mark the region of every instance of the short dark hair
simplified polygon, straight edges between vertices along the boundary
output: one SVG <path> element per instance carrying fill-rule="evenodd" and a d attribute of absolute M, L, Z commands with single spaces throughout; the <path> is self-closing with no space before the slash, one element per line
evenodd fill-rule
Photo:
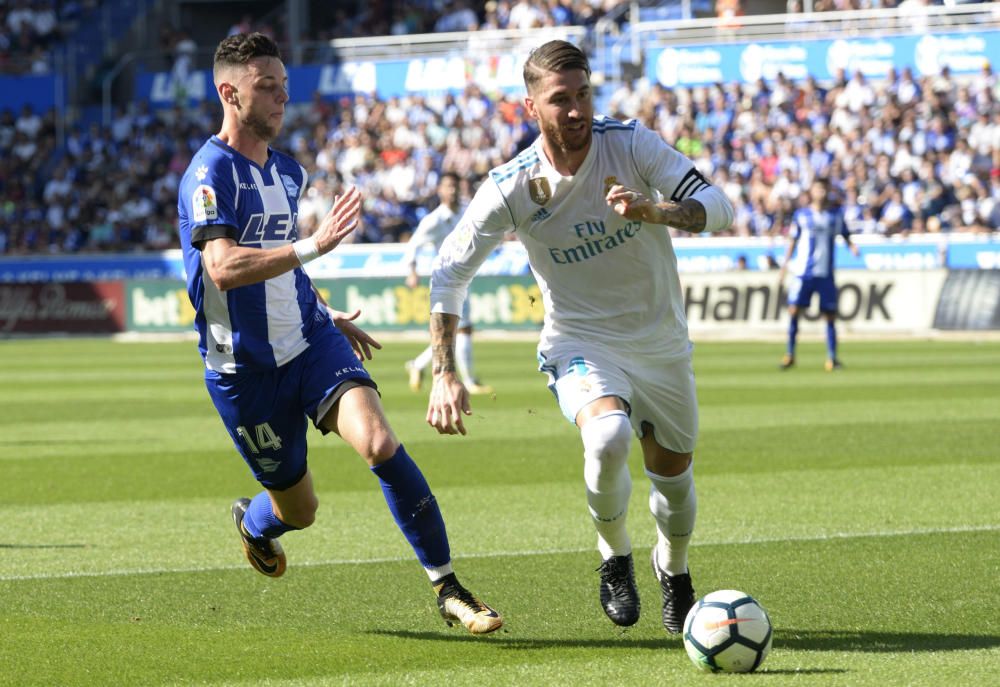
<path fill-rule="evenodd" d="M 223 39 L 218 45 L 214 55 L 213 67 L 214 75 L 217 76 L 220 69 L 231 66 L 244 66 L 254 59 L 260 57 L 273 57 L 281 60 L 280 51 L 276 43 L 270 37 L 258 32 L 246 34 L 236 34 Z"/>
<path fill-rule="evenodd" d="M 445 171 L 440 175 L 439 179 L 439 183 L 445 179 L 450 178 L 454 181 L 456 185 L 460 185 L 461 179 L 460 175 L 454 171 Z"/>
<path fill-rule="evenodd" d="M 546 73 L 559 72 L 578 69 L 585 71 L 589 77 L 591 73 L 588 59 L 581 49 L 571 43 L 561 40 L 552 40 L 532 50 L 529 55 L 523 69 L 523 77 L 526 88 L 530 93 Z"/>

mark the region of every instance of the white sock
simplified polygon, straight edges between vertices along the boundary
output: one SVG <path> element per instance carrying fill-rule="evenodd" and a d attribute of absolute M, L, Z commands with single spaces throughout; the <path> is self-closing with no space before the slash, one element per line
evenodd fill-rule
<path fill-rule="evenodd" d="M 472 338 L 470 334 L 458 332 L 456 339 L 456 361 L 457 369 L 460 378 L 466 386 L 474 383 L 475 379 L 473 372 L 473 367 Z"/>
<path fill-rule="evenodd" d="M 426 571 L 432 584 L 437 582 L 437 581 L 453 572 L 451 561 L 441 566 L 425 568 Z"/>
<path fill-rule="evenodd" d="M 416 369 L 422 370 L 428 366 L 432 360 L 433 352 L 432 348 L 429 345 L 413 362 L 413 367 Z"/>
<path fill-rule="evenodd" d="M 631 553 L 632 549 L 626 526 L 628 504 L 632 485 L 627 463 L 633 432 L 627 415 L 624 411 L 616 410 L 590 418 L 580 430 L 584 446 L 584 480 L 586 485 L 588 505 L 598 536 L 598 547 L 603 559 Z"/>
<path fill-rule="evenodd" d="M 685 471 L 676 476 L 666 477 L 645 471 L 651 482 L 649 505 L 657 524 L 658 536 L 656 559 L 660 568 L 672 576 L 685 573 L 687 569 L 687 552 L 696 517 L 697 501 L 693 477 L 693 461 Z"/>

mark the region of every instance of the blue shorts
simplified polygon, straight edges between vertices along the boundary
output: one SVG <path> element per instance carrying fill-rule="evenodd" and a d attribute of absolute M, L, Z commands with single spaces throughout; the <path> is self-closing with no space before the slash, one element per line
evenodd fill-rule
<path fill-rule="evenodd" d="M 359 385 L 377 387 L 358 359 L 346 337 L 332 326 L 314 340 L 306 350 L 291 361 L 278 368 L 222 374 L 206 369 L 205 382 L 214 403 L 238 451 L 252 470 L 257 481 L 267 488 L 279 490 L 294 486 L 307 471 L 306 453 L 307 417 L 317 424 L 346 390 Z"/>
<path fill-rule="evenodd" d="M 825 277 L 810 277 L 793 279 L 788 295 L 788 306 L 797 306 L 803 310 L 808 309 L 814 293 L 818 293 L 820 300 L 820 311 L 826 313 L 836 312 L 838 305 L 838 291 L 832 276 Z"/>

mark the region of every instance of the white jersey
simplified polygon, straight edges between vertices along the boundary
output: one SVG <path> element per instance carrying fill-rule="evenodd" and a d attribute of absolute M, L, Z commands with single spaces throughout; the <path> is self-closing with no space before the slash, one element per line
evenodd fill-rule
<path fill-rule="evenodd" d="M 446 237 L 452 232 L 459 222 L 465 209 L 465 205 L 460 205 L 457 212 L 445 205 L 441 204 L 422 218 L 407 244 L 404 259 L 404 264 L 411 265 L 415 263 L 420 249 L 427 245 L 433 245 L 436 255 L 439 251 Z"/>
<path fill-rule="evenodd" d="M 666 227 L 625 219 L 606 204 L 605 195 L 616 183 L 640 191 L 657 200 L 679 201 L 708 190 L 717 192 L 686 157 L 664 142 L 661 137 L 634 120 L 625 123 L 602 117 L 594 118 L 592 145 L 575 176 L 565 177 L 555 170 L 543 152 L 541 138 L 510 162 L 494 169 L 479 188 L 456 231 L 449 236 L 439 254 L 431 280 L 431 312 L 458 313 L 468 285 L 479 266 L 510 230 L 515 233 L 527 249 L 529 262 L 543 297 L 545 315 L 539 348 L 543 352 L 563 338 L 582 339 L 620 349 L 663 352 L 682 356 L 690 351 L 683 299 L 671 240 Z"/>

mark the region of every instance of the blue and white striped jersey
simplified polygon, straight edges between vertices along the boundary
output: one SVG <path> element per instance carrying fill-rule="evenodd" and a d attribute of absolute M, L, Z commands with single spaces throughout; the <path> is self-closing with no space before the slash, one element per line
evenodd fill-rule
<path fill-rule="evenodd" d="M 834 245 L 837 234 L 847 238 L 849 234 L 843 214 L 839 208 L 827 210 L 817 211 L 810 207 L 797 209 L 793 216 L 792 238 L 796 240 L 796 250 L 789 268 L 791 274 L 800 278 L 828 277 L 834 274 Z"/>
<path fill-rule="evenodd" d="M 178 217 L 189 295 L 196 314 L 194 323 L 199 334 L 199 348 L 209 369 L 222 373 L 233 373 L 243 369 L 278 368 L 308 348 L 311 334 L 330 323 L 326 309 L 319 304 L 308 277 L 301 267 L 262 282 L 221 292 L 205 273 L 199 244 L 207 239 L 228 237 L 245 247 L 264 249 L 285 245 L 297 239 L 296 223 L 298 203 L 308 179 L 305 169 L 290 157 L 272 149 L 263 169 L 213 135 L 196 153 L 179 185 Z"/>

